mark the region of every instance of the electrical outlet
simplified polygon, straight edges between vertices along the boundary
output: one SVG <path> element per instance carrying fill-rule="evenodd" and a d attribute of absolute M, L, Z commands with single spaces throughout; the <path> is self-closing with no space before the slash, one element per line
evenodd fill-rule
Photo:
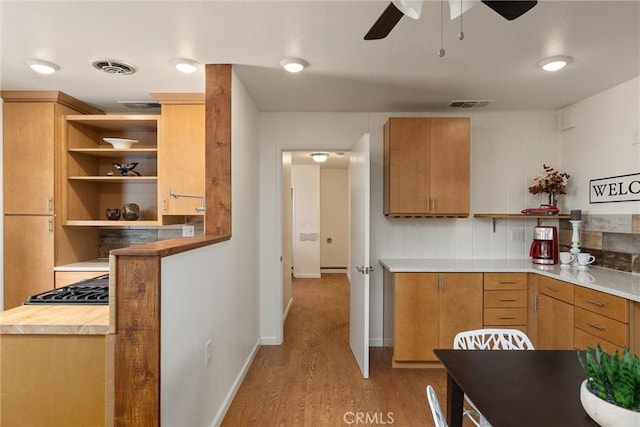
<path fill-rule="evenodd" d="M 212 357 L 212 342 L 213 341 L 209 340 L 205 343 L 205 366 L 209 365 L 211 361 Z"/>
<path fill-rule="evenodd" d="M 632 134 L 632 140 L 631 144 L 633 145 L 637 145 L 640 144 L 640 129 L 638 128 L 634 128 Z"/>
<path fill-rule="evenodd" d="M 523 242 L 524 240 L 524 230 L 512 230 L 511 233 L 511 241 L 514 242 Z"/>
<path fill-rule="evenodd" d="M 190 225 L 183 225 L 182 228 L 182 236 L 185 237 L 192 237 L 195 235 L 195 231 L 194 226 Z"/>

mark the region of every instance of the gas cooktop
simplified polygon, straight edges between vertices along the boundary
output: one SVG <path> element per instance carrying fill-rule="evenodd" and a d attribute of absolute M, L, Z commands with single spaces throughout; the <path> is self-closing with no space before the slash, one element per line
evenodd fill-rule
<path fill-rule="evenodd" d="M 86 280 L 59 288 L 43 292 L 29 297 L 24 305 L 48 304 L 71 305 L 109 305 L 109 274 Z"/>

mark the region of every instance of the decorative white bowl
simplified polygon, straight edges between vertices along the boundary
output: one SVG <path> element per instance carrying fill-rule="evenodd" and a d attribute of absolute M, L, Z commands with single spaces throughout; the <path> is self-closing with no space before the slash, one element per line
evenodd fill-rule
<path fill-rule="evenodd" d="M 130 148 L 135 144 L 139 142 L 138 140 L 129 139 L 121 138 L 114 138 L 107 137 L 103 138 L 103 140 L 108 143 L 112 145 L 114 149 L 126 149 Z"/>
<path fill-rule="evenodd" d="M 602 427 L 632 427 L 640 425 L 640 412 L 633 411 L 617 406 L 598 397 L 589 391 L 586 387 L 587 380 L 584 380 L 581 385 L 580 392 L 580 398 L 584 409 L 587 414 Z"/>

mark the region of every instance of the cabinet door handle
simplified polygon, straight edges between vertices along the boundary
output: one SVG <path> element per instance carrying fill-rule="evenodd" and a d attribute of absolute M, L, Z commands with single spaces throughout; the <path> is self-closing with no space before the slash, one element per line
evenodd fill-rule
<path fill-rule="evenodd" d="M 587 299 L 586 300 L 586 301 L 597 306 L 602 307 L 604 306 L 604 303 L 595 300 Z"/>
<path fill-rule="evenodd" d="M 517 317 L 514 315 L 499 315 L 498 318 L 503 320 L 514 319 Z"/>
<path fill-rule="evenodd" d="M 48 199 L 47 209 L 49 213 L 52 213 L 53 209 L 53 199 L 54 198 L 50 197 Z"/>
<path fill-rule="evenodd" d="M 439 276 L 441 277 L 442 291 L 443 292 L 447 291 L 446 290 L 446 280 L 444 276 Z"/>
<path fill-rule="evenodd" d="M 586 324 L 596 329 L 600 330 L 604 330 L 605 328 L 605 327 L 599 324 L 592 322 L 586 322 Z"/>
<path fill-rule="evenodd" d="M 167 203 L 166 199 L 162 199 L 162 211 L 165 212 L 167 211 Z"/>
<path fill-rule="evenodd" d="M 513 284 L 517 282 L 514 280 L 500 280 L 499 283 L 502 284 Z"/>
<path fill-rule="evenodd" d="M 53 231 L 53 218 L 49 218 L 48 223 L 48 229 L 49 233 L 52 233 Z"/>
<path fill-rule="evenodd" d="M 514 298 L 499 298 L 499 301 L 502 302 L 513 302 L 517 300 Z"/>
<path fill-rule="evenodd" d="M 546 288 L 554 292 L 558 292 L 559 290 L 558 288 L 550 286 L 546 286 Z"/>

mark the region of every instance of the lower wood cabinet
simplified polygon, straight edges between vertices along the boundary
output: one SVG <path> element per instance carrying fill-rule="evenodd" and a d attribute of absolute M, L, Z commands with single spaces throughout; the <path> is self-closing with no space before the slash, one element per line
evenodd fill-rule
<path fill-rule="evenodd" d="M 575 286 L 575 347 L 580 348 L 594 347 L 599 344 L 607 353 L 612 353 L 618 350 L 621 354 L 625 346 L 629 346 L 629 335 L 630 327 L 629 323 L 630 313 L 629 301 L 623 298 L 582 287 Z"/>
<path fill-rule="evenodd" d="M 395 367 L 398 363 L 429 362 L 436 362 L 437 358 L 433 353 L 433 349 L 442 348 L 452 348 L 454 337 L 459 331 L 482 328 L 483 282 L 481 273 L 394 273 L 393 278 L 393 313 L 394 321 L 393 332 L 394 338 L 392 356 Z"/>
<path fill-rule="evenodd" d="M 484 328 L 499 328 L 518 329 L 528 335 L 528 290 L 528 277 L 527 273 L 484 273 Z"/>
<path fill-rule="evenodd" d="M 542 276 L 538 276 L 537 281 L 536 309 L 537 321 L 537 333 L 535 343 L 536 349 L 574 349 L 574 286 L 571 284 Z"/>

